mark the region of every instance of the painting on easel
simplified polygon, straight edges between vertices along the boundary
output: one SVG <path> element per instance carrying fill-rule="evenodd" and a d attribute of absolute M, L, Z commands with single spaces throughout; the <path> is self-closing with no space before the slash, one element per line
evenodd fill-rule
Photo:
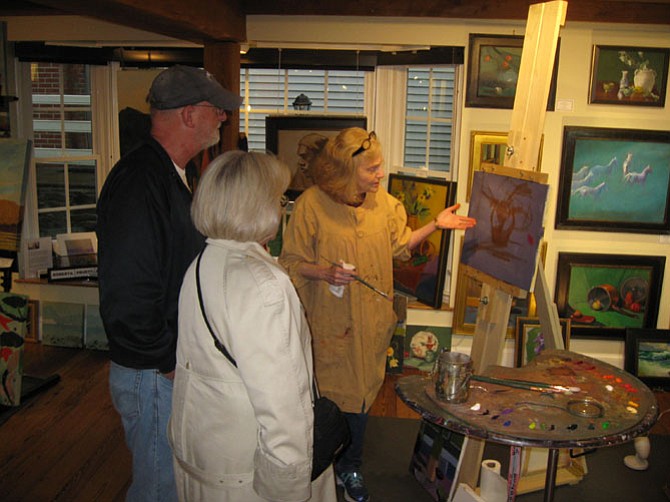
<path fill-rule="evenodd" d="M 30 149 L 31 142 L 27 140 L 0 140 L 0 249 L 10 251 L 18 251 L 20 243 L 20 234 L 23 218 Z"/>
<path fill-rule="evenodd" d="M 530 290 L 536 269 L 539 244 L 543 234 L 543 217 L 548 188 L 546 184 L 535 182 L 525 178 L 521 174 L 517 177 L 512 175 L 516 170 L 507 168 L 504 175 L 493 172 L 479 171 L 474 174 L 472 194 L 468 215 L 477 219 L 477 225 L 465 232 L 461 263 L 486 274 L 498 280 L 526 291 Z"/>

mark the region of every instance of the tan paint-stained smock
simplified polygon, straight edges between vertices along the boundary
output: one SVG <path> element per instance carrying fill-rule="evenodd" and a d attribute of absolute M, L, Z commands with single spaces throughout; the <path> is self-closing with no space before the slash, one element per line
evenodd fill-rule
<path fill-rule="evenodd" d="M 304 262 L 327 265 L 329 261 L 342 261 L 355 265 L 357 275 L 393 298 L 392 261 L 394 257 L 408 259 L 411 230 L 406 225 L 407 217 L 403 205 L 382 188 L 376 193 L 368 193 L 362 205 L 354 207 L 336 202 L 318 187 L 313 185 L 298 198 L 284 234 L 280 263 L 287 269 L 304 305 L 312 332 L 316 374 L 321 392 L 335 401 L 344 412 L 359 413 L 370 408 L 383 382 L 387 349 L 396 323 L 392 302 L 355 281 L 345 287 L 343 297 L 339 298 L 332 293 L 326 281 L 307 279 L 298 272 L 299 265 Z"/>

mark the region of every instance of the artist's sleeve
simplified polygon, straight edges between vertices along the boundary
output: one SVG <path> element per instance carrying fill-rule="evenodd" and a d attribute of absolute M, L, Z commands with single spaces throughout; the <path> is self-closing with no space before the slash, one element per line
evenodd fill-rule
<path fill-rule="evenodd" d="M 317 260 L 317 240 L 318 226 L 317 215 L 313 208 L 308 205 L 301 196 L 296 202 L 295 207 L 290 217 L 283 237 L 282 250 L 278 261 L 286 270 L 297 290 L 302 287 L 309 281 L 298 270 L 299 266 L 304 263 L 314 264 Z"/>

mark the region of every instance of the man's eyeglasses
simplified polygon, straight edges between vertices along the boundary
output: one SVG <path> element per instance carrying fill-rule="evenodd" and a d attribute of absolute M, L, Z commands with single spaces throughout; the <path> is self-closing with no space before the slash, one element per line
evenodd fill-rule
<path fill-rule="evenodd" d="M 372 141 L 376 139 L 376 135 L 374 131 L 371 131 L 368 136 L 362 143 L 360 147 L 355 151 L 351 154 L 352 158 L 355 157 L 363 152 L 367 150 L 371 147 Z"/>
<path fill-rule="evenodd" d="M 199 107 L 204 107 L 211 108 L 215 109 L 218 115 L 226 114 L 226 112 L 223 108 L 217 107 L 213 105 L 207 104 L 194 104 L 190 106 Z"/>

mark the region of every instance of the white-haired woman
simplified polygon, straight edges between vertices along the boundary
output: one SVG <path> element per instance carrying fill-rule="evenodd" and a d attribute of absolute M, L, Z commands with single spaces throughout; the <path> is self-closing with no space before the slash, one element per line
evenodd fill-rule
<path fill-rule="evenodd" d="M 304 304 L 314 341 L 315 364 L 320 391 L 339 405 L 347 418 L 351 434 L 351 443 L 336 463 L 338 483 L 344 485 L 346 501 L 365 502 L 370 499 L 361 474 L 363 442 L 368 413 L 383 382 L 387 349 L 396 323 L 392 302 L 354 281 L 352 274 L 356 274 L 392 298 L 393 291 L 392 258 L 409 258 L 411 250 L 438 228 L 466 228 L 475 224 L 474 219 L 455 215 L 456 205 L 441 211 L 433 222 L 413 231 L 407 225 L 407 215 L 401 202 L 390 195 L 381 184 L 384 174 L 381 146 L 374 133 L 358 128 L 348 128 L 329 140 L 310 168 L 315 183 L 298 198 L 283 238 L 283 247 L 279 260 L 287 269 Z M 332 264 L 340 260 L 355 266 L 353 271 Z M 335 296 L 330 289 L 346 285 L 343 294 Z"/>
<path fill-rule="evenodd" d="M 207 167 L 194 196 L 192 216 L 196 228 L 208 237 L 205 249 L 186 272 L 180 295 L 177 361 L 169 435 L 173 449 L 177 489 L 181 501 L 337 501 L 332 467 L 311 483 L 313 425 L 312 396 L 313 371 L 310 335 L 298 297 L 286 273 L 263 247 L 276 234 L 281 216 L 281 198 L 289 183 L 290 171 L 274 158 L 262 153 L 234 151 L 221 155 Z M 228 351 L 235 365 L 215 345 L 215 341 Z"/>

